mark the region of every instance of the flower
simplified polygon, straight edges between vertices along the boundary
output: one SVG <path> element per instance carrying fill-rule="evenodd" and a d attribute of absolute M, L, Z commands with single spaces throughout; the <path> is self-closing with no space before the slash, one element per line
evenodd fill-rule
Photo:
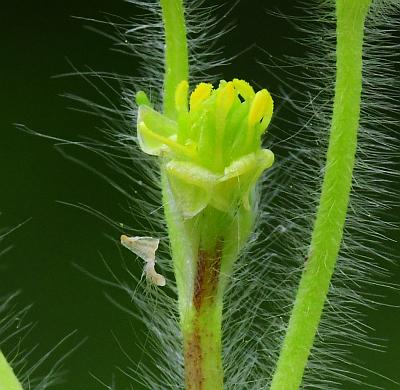
<path fill-rule="evenodd" d="M 172 119 L 154 110 L 143 92 L 138 92 L 137 101 L 139 106 L 137 126 L 137 134 L 140 147 L 145 153 L 162 157 L 164 164 L 164 169 L 175 197 L 184 217 L 193 218 L 209 205 L 221 211 L 229 212 L 236 205 L 242 205 L 247 209 L 251 209 L 251 194 L 262 172 L 273 164 L 274 156 L 270 150 L 261 148 L 261 139 L 271 120 L 273 109 L 273 101 L 268 91 L 264 88 L 256 93 L 246 81 L 235 79 L 229 82 L 221 81 L 216 89 L 209 83 L 199 83 L 188 99 L 188 81 L 183 81 L 177 86 L 175 97 L 177 117 Z"/>

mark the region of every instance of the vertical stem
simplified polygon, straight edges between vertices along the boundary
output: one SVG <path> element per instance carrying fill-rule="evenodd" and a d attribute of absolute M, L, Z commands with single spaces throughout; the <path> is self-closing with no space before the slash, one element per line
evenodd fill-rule
<path fill-rule="evenodd" d="M 189 65 L 188 64 L 188 53 L 185 22 L 183 0 L 160 0 L 162 10 L 165 35 L 165 66 L 164 89 L 164 97 L 163 101 L 164 107 L 164 113 L 171 118 L 176 118 L 175 99 L 174 100 L 176 86 L 183 80 L 188 80 Z"/>
<path fill-rule="evenodd" d="M 167 223 L 177 286 L 180 318 L 183 340 L 186 390 L 223 390 L 222 346 L 221 337 L 223 299 L 223 293 L 234 263 L 240 249 L 249 235 L 253 225 L 253 212 L 241 207 L 233 215 L 208 207 L 196 216 L 188 219 L 183 218 L 168 181 L 167 175 L 163 171 L 162 184 L 164 211 Z"/>
<path fill-rule="evenodd" d="M 183 340 L 186 390 L 223 390 L 223 382 L 221 330 L 222 322 L 222 290 L 221 275 L 222 261 L 226 261 L 227 253 L 218 228 L 214 229 L 215 225 L 213 216 L 203 219 L 203 215 L 186 220 L 182 217 L 171 190 L 166 175 L 163 176 L 163 185 L 164 211 L 167 222 L 177 285 L 180 317 Z"/>
<path fill-rule="evenodd" d="M 0 352 L 0 390 L 23 390 L 21 385 L 15 375 L 11 367 L 8 363 L 1 351 Z"/>
<path fill-rule="evenodd" d="M 311 241 L 309 256 L 300 283 L 283 345 L 271 386 L 271 390 L 295 390 L 299 389 L 321 316 L 340 247 L 349 200 L 356 149 L 359 122 L 362 82 L 362 50 L 365 18 L 372 0 L 336 0 L 337 31 L 336 66 L 336 77 L 335 94 L 329 144 L 325 171 L 320 200 Z"/>
<path fill-rule="evenodd" d="M 164 172 L 162 181 L 165 215 L 167 220 L 179 298 L 179 309 L 183 339 L 186 389 L 191 390 L 223 390 L 223 376 L 221 352 L 222 286 L 220 275 L 222 258 L 224 253 L 223 244 L 213 228 L 208 229 L 207 223 L 205 231 L 199 218 L 184 220 L 175 201 Z M 182 0 L 160 0 L 163 14 L 163 20 L 165 32 L 165 68 L 164 91 L 164 113 L 175 120 L 177 115 L 175 104 L 175 91 L 178 84 L 183 80 L 188 80 L 188 54 L 183 4 Z M 204 249 L 204 241 L 208 243 Z"/>
<path fill-rule="evenodd" d="M 191 304 L 182 315 L 182 323 L 184 342 L 185 379 L 187 390 L 218 390 L 223 388 L 222 347 L 221 333 L 222 317 L 222 294 L 217 293 L 220 288 L 220 274 L 223 251 L 223 241 L 217 239 L 214 249 L 198 249 L 196 276 Z"/>

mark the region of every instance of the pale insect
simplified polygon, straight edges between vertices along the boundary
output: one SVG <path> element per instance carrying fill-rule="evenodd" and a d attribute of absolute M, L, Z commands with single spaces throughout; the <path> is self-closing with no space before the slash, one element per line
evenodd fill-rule
<path fill-rule="evenodd" d="M 155 255 L 159 245 L 159 239 L 151 237 L 129 237 L 123 234 L 120 239 L 122 245 L 144 260 L 145 261 L 144 272 L 147 278 L 154 284 L 158 286 L 166 286 L 166 280 L 164 276 L 156 272 L 155 267 L 156 260 Z"/>

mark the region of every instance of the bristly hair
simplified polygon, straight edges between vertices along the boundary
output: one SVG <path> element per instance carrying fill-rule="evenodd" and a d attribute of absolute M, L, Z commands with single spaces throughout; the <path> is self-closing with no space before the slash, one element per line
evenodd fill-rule
<path fill-rule="evenodd" d="M 109 38 L 113 43 L 112 49 L 131 56 L 140 63 L 135 75 L 123 75 L 89 69 L 82 71 L 75 68 L 73 73 L 64 76 L 82 76 L 98 95 L 98 101 L 71 94 L 64 95 L 78 104 L 78 110 L 96 116 L 102 123 L 103 141 L 93 139 L 75 142 L 44 136 L 60 142 L 61 150 L 68 157 L 103 177 L 119 192 L 127 198 L 126 219 L 123 225 L 87 205 L 77 206 L 104 220 L 115 228 L 116 232 L 114 239 L 122 233 L 131 235 L 160 237 L 160 245 L 157 254 L 157 266 L 167 278 L 167 286 L 161 289 L 152 288 L 142 281 L 141 275 L 134 275 L 129 266 L 125 266 L 126 279 L 122 280 L 111 261 L 104 264 L 109 273 L 109 280 L 102 280 L 107 285 L 126 292 L 129 298 L 129 304 L 122 303 L 109 295 L 110 300 L 131 316 L 145 325 L 144 335 L 137 335 L 136 340 L 146 340 L 140 347 L 143 352 L 137 357 L 129 353 L 129 347 L 117 342 L 128 361 L 127 367 L 118 370 L 130 379 L 133 387 L 140 385 L 149 389 L 184 389 L 182 345 L 177 308 L 177 295 L 173 274 L 166 228 L 163 216 L 158 165 L 155 159 L 144 154 L 138 147 L 135 128 L 136 118 L 135 92 L 145 90 L 156 108 L 161 109 L 164 71 L 164 34 L 159 0 L 128 0 L 136 17 L 116 18 L 99 21 L 88 20 L 91 29 Z M 189 83 L 193 86 L 200 81 L 214 82 L 218 80 L 217 73 L 219 68 L 228 63 L 229 59 L 220 60 L 217 44 L 219 37 L 230 30 L 233 26 L 221 26 L 218 20 L 227 16 L 234 5 L 205 6 L 205 0 L 186 1 L 185 12 L 189 49 L 190 75 Z M 78 145 L 89 151 L 102 156 L 113 171 L 113 175 L 106 177 L 103 173 L 66 153 L 62 146 L 66 144 Z M 108 386 L 108 379 L 98 378 L 94 372 L 94 376 L 105 388 L 117 388 L 118 379 Z M 82 270 L 96 279 L 101 279 L 86 270 Z M 224 17 L 218 18 L 219 13 Z"/>
<path fill-rule="evenodd" d="M 55 346 L 38 358 L 32 364 L 32 359 L 33 353 L 38 349 L 39 344 L 29 347 L 30 343 L 29 336 L 35 325 L 27 320 L 27 316 L 32 306 L 32 305 L 21 307 L 18 302 L 21 295 L 19 291 L 0 297 L 0 349 L 11 366 L 16 376 L 25 390 L 45 390 L 57 384 L 63 382 L 63 369 L 64 361 L 81 345 L 83 341 L 76 343 L 72 348 L 67 346 L 66 352 L 61 351 L 69 342 L 69 340 L 75 332 L 72 332 L 59 341 Z M 26 221 L 10 229 L 0 231 L 0 245 L 3 244 L 3 239 L 28 221 Z M 0 256 L 6 251 L 11 250 L 11 245 L 2 250 L 0 248 Z"/>
<path fill-rule="evenodd" d="M 306 261 L 309 242 L 322 179 L 330 124 L 335 77 L 335 24 L 334 3 L 330 0 L 315 0 L 304 4 L 309 14 L 300 18 L 286 17 L 286 21 L 296 24 L 304 37 L 298 44 L 310 51 L 306 58 L 287 58 L 267 64 L 272 76 L 278 79 L 284 92 L 281 96 L 275 95 L 289 115 L 274 118 L 272 127 L 286 132 L 286 138 L 269 146 L 277 153 L 277 164 L 266 175 L 259 187 L 258 227 L 237 263 L 225 301 L 224 324 L 224 362 L 227 389 L 267 389 L 277 358 L 303 266 Z M 381 347 L 370 333 L 359 308 L 375 306 L 375 296 L 369 292 L 371 285 L 394 287 L 388 282 L 384 262 L 394 257 L 385 248 L 385 231 L 393 226 L 388 216 L 394 197 L 390 184 L 398 174 L 393 164 L 399 147 L 398 128 L 395 117 L 398 112 L 399 88 L 394 73 L 396 46 L 394 32 L 399 26 L 400 5 L 395 0 L 375 0 L 367 21 L 365 36 L 362 115 L 353 188 L 342 249 L 316 340 L 304 379 L 303 387 L 328 390 L 341 389 L 349 383 L 366 387 L 373 370 L 362 369 L 350 355 L 349 346 L 356 344 L 363 348 L 376 349 Z M 149 93 L 156 108 L 160 108 L 163 88 L 164 39 L 159 1 L 127 0 L 142 11 L 140 17 L 115 20 L 109 24 L 115 33 L 102 33 L 113 39 L 115 49 L 135 56 L 141 60 L 140 76 L 125 76 L 93 71 L 79 72 L 98 93 L 102 101 L 96 102 L 72 95 L 68 95 L 101 119 L 106 139 L 103 144 L 97 141 L 79 142 L 82 147 L 103 155 L 115 174 L 107 178 L 114 187 L 128 198 L 127 220 L 133 220 L 135 227 L 121 226 L 110 218 L 104 217 L 120 233 L 153 236 L 161 239 L 158 265 L 168 280 L 166 289 L 149 288 L 127 269 L 127 277 L 136 279 L 137 286 L 118 278 L 109 267 L 111 285 L 128 293 L 133 303 L 121 308 L 146 325 L 142 354 L 136 359 L 121 345 L 130 362 L 129 367 L 122 370 L 132 381 L 150 389 L 183 389 L 183 360 L 174 282 L 165 223 L 162 214 L 158 172 L 156 162 L 139 150 L 135 133 L 136 113 L 133 94 L 142 89 Z M 215 16 L 219 11 L 216 7 L 209 9 L 200 1 L 186 1 L 191 71 L 191 84 L 200 80 L 213 81 L 209 68 L 227 64 L 218 59 L 218 51 L 208 43 L 216 42 L 221 33 Z"/>
<path fill-rule="evenodd" d="M 227 388 L 268 388 L 283 338 L 299 280 L 307 255 L 323 174 L 332 109 L 335 77 L 335 13 L 333 1 L 315 1 L 303 4 L 308 14 L 300 18 L 285 17 L 289 23 L 296 24 L 304 37 L 297 42 L 309 52 L 305 58 L 289 57 L 283 60 L 271 59 L 266 68 L 282 85 L 284 108 L 292 120 L 283 117 L 275 118 L 273 123 L 287 138 L 269 146 L 277 155 L 277 164 L 266 176 L 260 188 L 260 207 L 257 233 L 237 266 L 225 306 L 224 340 Z M 386 289 L 398 288 L 388 281 L 387 262 L 395 260 L 395 253 L 389 250 L 386 236 L 395 226 L 390 212 L 398 197 L 391 183 L 399 177 L 395 159 L 399 156 L 399 122 L 399 83 L 395 68 L 399 60 L 396 56 L 399 45 L 395 32 L 399 25 L 400 4 L 396 1 L 382 1 L 376 0 L 366 21 L 365 36 L 362 103 L 358 150 L 351 197 L 342 247 L 321 322 L 304 378 L 302 387 L 329 390 L 346 388 L 350 386 L 387 388 L 392 382 L 354 358 L 350 349 L 382 350 L 381 342 L 375 338 L 365 321 L 365 312 L 379 303 L 379 295 Z M 379 385 L 373 386 L 374 379 L 379 381 Z"/>
<path fill-rule="evenodd" d="M 63 373 L 62 371 L 65 359 L 79 347 L 81 343 L 76 344 L 73 348 L 68 348 L 67 352 L 61 353 L 61 349 L 63 349 L 75 332 L 73 332 L 62 339 L 50 350 L 44 354 L 32 364 L 32 358 L 34 351 L 38 349 L 38 344 L 29 348 L 26 347 L 29 343 L 28 337 L 34 325 L 25 319 L 32 306 L 26 306 L 20 309 L 17 300 L 21 293 L 17 292 L 0 298 L 0 347 L 5 356 L 15 373 L 23 388 L 27 390 L 45 390 L 63 382 Z"/>

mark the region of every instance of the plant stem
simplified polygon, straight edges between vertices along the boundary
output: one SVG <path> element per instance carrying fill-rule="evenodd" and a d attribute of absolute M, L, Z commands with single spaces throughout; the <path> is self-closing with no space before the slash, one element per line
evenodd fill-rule
<path fill-rule="evenodd" d="M 0 390 L 23 390 L 22 386 L 21 385 L 15 375 L 11 367 L 8 363 L 1 351 L 0 352 Z"/>
<path fill-rule="evenodd" d="M 362 51 L 365 19 L 372 0 L 336 0 L 337 31 L 335 95 L 324 179 L 307 262 L 300 283 L 283 345 L 270 390 L 296 390 L 300 387 L 304 370 L 310 353 L 328 292 L 331 279 L 340 248 L 349 200 L 356 149 L 359 123 L 362 82 Z"/>
<path fill-rule="evenodd" d="M 164 172 L 162 185 L 163 189 L 163 200 L 165 216 L 167 221 L 179 298 L 179 308 L 183 338 L 186 390 L 223 390 L 222 348 L 221 337 L 223 299 L 223 295 L 226 284 L 232 271 L 232 267 L 240 249 L 250 233 L 253 223 L 253 213 L 242 207 L 233 215 L 208 207 L 194 218 L 184 219 L 181 214 L 165 173 Z"/>
<path fill-rule="evenodd" d="M 163 201 L 165 215 L 167 222 L 178 293 L 179 310 L 183 341 L 186 389 L 191 390 L 219 390 L 223 388 L 223 374 L 221 353 L 222 295 L 225 282 L 221 271 L 228 272 L 237 254 L 237 250 L 233 250 L 224 244 L 226 232 L 221 223 L 224 217 L 214 210 L 207 210 L 194 218 L 188 219 L 183 218 L 170 187 L 167 176 L 164 171 L 164 160 L 161 164 Z M 176 120 L 175 95 L 176 88 L 180 81 L 188 79 L 188 54 L 183 4 L 181 0 L 161 0 L 165 33 L 165 53 L 164 114 Z"/>
<path fill-rule="evenodd" d="M 165 68 L 163 108 L 166 115 L 172 118 L 176 118 L 175 97 L 175 91 L 178 84 L 183 80 L 188 80 L 189 72 L 188 53 L 185 22 L 183 0 L 160 0 L 162 11 L 165 34 Z"/>

